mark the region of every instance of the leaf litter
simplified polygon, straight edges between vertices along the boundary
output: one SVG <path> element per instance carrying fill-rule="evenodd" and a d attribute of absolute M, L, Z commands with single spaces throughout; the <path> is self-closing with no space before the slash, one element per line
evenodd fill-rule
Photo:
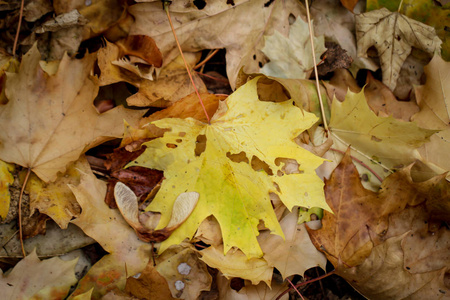
<path fill-rule="evenodd" d="M 320 95 L 326 100 L 323 117 L 315 85 L 307 79 L 294 79 L 299 63 L 312 60 L 304 53 L 287 63 L 292 72 L 285 74 L 276 71 L 267 77 L 252 73 L 278 63 L 275 57 L 286 57 L 290 47 L 305 40 L 294 30 L 304 16 L 305 9 L 298 1 L 207 1 L 203 6 L 198 1 L 184 6 L 178 1 L 169 6 L 181 44 L 190 64 L 212 120 L 209 124 L 188 83 L 161 2 L 140 3 L 122 7 L 114 0 L 86 3 L 55 1 L 40 12 L 27 8 L 26 20 L 40 25 L 79 10 L 81 22 L 56 27 L 48 44 L 42 43 L 48 35 L 22 26 L 20 51 L 24 52 L 19 69 L 8 54 L 2 61 L 2 81 L 0 158 L 7 161 L 1 181 L 2 220 L 18 194 L 10 191 L 23 179 L 23 167 L 34 171 L 28 191 L 38 224 L 29 226 L 35 234 L 41 232 L 49 215 L 68 232 L 77 226 L 93 240 L 73 230 L 79 248 L 95 240 L 109 254 L 96 258 L 72 293 L 67 288 L 75 282 L 71 263 L 66 266 L 57 259 L 38 261 L 29 247 L 38 245 L 38 256 L 49 239 L 41 235 L 26 240 L 27 251 L 32 253 L 0 278 L 7 285 L 44 280 L 27 291 L 27 297 L 53 295 L 60 300 L 70 293 L 69 299 L 97 299 L 105 297 L 256 299 L 284 298 L 290 281 L 307 297 L 325 297 L 332 287 L 324 283 L 324 292 L 303 286 L 311 279 L 331 269 L 325 266 L 327 258 L 337 273 L 368 298 L 445 298 L 448 293 L 448 191 L 445 135 L 448 130 L 446 80 L 449 65 L 439 57 L 439 41 L 431 28 L 397 13 L 374 11 L 368 14 L 388 27 L 381 36 L 359 26 L 368 21 L 367 13 L 355 16 L 359 23 L 355 35 L 353 15 L 342 7 L 333 14 L 337 1 L 315 1 L 313 7 L 314 25 L 328 42 L 340 44 L 356 60 L 347 71 L 335 69 L 333 78 L 321 75 Z M 411 67 L 396 47 L 419 47 L 401 22 L 391 27 L 394 18 L 430 32 L 430 46 L 417 65 L 434 57 L 425 69 L 426 80 L 399 101 L 394 83 L 418 82 L 418 77 L 396 78 L 399 68 Z M 228 76 L 232 88 L 239 87 L 231 96 L 214 94 L 212 85 L 203 85 L 202 78 L 217 71 Z M 20 273 L 22 268 L 36 264 L 61 266 L 61 288 L 52 277 Z M 224 47 L 228 51 L 223 71 L 205 61 L 194 67 L 206 55 L 199 50 Z M 12 223 L 1 226 L 7 230 L 1 244 L 18 258 Z M 363 93 L 356 74 L 362 67 L 374 71 L 379 58 L 384 85 L 377 73 L 369 73 Z M 365 54 L 368 46 L 397 35 L 401 38 L 386 44 L 390 51 L 367 52 L 371 59 L 356 57 Z M 307 232 L 299 220 L 314 220 L 307 227 L 322 223 L 322 229 Z M 72 250 L 76 245 L 55 247 L 50 256 Z M 151 107 L 145 116 L 143 109 L 132 110 L 119 106 L 124 104 Z M 360 3 L 340 1 L 355 12 L 362 11 Z M 285 48 L 269 43 L 275 36 L 285 40 Z M 122 138 L 120 151 L 113 151 L 120 141 L 105 142 L 116 137 Z M 110 92 L 120 83 L 127 93 Z M 323 130 L 323 122 L 331 120 L 329 133 Z M 93 173 L 83 159 L 86 150 Z M 350 144 L 350 151 L 332 174 Z M 3 8 L 18 12 L 19 6 L 7 6 Z M 59 231 L 50 223 L 49 235 Z M 57 17 L 45 17 L 52 9 Z M 325 179 L 325 200 L 321 177 Z M 395 61 L 392 69 L 385 61 Z M 339 210 L 333 197 L 338 197 Z"/>

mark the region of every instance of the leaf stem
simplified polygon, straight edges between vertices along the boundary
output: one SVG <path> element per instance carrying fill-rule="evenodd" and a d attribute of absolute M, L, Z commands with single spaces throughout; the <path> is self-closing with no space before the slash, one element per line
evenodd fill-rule
<path fill-rule="evenodd" d="M 169 9 L 170 2 L 164 2 L 163 5 L 164 5 L 164 9 L 167 15 L 176 43 L 181 55 L 183 60 L 190 79 L 202 107 L 208 121 L 208 124 L 210 124 L 210 118 L 208 114 L 205 106 L 203 102 L 196 86 L 193 80 L 189 67 L 187 63 L 180 45 L 170 16 Z"/>
<path fill-rule="evenodd" d="M 193 68 L 194 70 L 202 66 L 208 62 L 220 49 L 216 49 L 208 55 L 203 61 L 199 63 L 195 66 Z"/>
<path fill-rule="evenodd" d="M 305 0 L 305 5 L 306 7 L 308 24 L 312 53 L 314 68 L 316 87 L 319 99 L 320 106 L 325 132 L 328 134 L 329 129 L 328 128 L 325 112 L 322 97 L 320 91 L 320 87 L 318 75 L 316 59 L 314 45 L 312 28 L 310 15 L 309 6 L 308 0 Z"/>
<path fill-rule="evenodd" d="M 289 278 L 286 278 L 286 279 L 292 287 L 303 300 L 305 300 L 301 293 L 300 293 L 296 287 Z"/>
<path fill-rule="evenodd" d="M 28 170 L 21 189 L 18 206 L 19 206 L 18 210 L 19 226 L 19 236 L 21 247 L 22 252 L 24 257 L 26 257 L 26 252 L 24 246 L 23 238 L 22 219 L 22 204 L 23 194 L 27 183 L 31 172 L 31 168 L 28 168 Z"/>
<path fill-rule="evenodd" d="M 24 8 L 24 0 L 22 0 L 19 14 L 19 18 L 18 25 L 14 41 L 13 48 L 13 55 L 15 58 L 16 54 L 16 50 L 19 37 L 20 29 L 22 21 L 23 12 Z"/>

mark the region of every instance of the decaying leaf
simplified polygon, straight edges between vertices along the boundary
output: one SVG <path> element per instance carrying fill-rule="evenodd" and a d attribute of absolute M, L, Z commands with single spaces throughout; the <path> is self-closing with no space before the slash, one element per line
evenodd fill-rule
<path fill-rule="evenodd" d="M 64 261 L 57 257 L 41 261 L 37 256 L 35 250 L 18 263 L 11 272 L 6 275 L 0 270 L 0 286 L 2 298 L 7 299 L 52 299 L 56 300 L 65 298 L 68 293 L 71 286 L 77 282 L 75 275 L 75 267 L 77 259 L 70 261 Z"/>
<path fill-rule="evenodd" d="M 311 50 L 311 44 L 309 35 L 308 24 L 299 17 L 298 17 L 293 25 L 290 26 L 289 39 L 276 30 L 272 36 L 265 36 L 265 46 L 261 51 L 271 60 L 266 64 L 259 71 L 268 76 L 296 79 L 304 79 L 308 77 L 310 72 L 314 66 Z M 324 36 L 314 37 L 314 47 L 315 53 L 317 60 L 326 50 L 324 43 Z"/>
<path fill-rule="evenodd" d="M 397 12 L 391 12 L 385 8 L 361 14 L 356 16 L 356 30 L 358 49 L 358 56 L 367 57 L 366 53 L 369 47 L 373 46 L 377 49 L 381 64 L 381 68 L 383 73 L 383 83 L 387 85 L 392 91 L 395 89 L 401 67 L 409 54 L 410 54 L 413 46 L 433 55 L 435 53 L 440 53 L 440 49 L 442 42 L 437 36 L 434 28 L 422 23 L 409 18 Z"/>
<path fill-rule="evenodd" d="M 167 281 L 172 297 L 181 299 L 194 300 L 198 299 L 201 292 L 210 290 L 212 279 L 208 271 L 207 266 L 199 257 L 199 254 L 194 250 L 178 245 L 169 249 L 156 259 L 156 269 Z"/>
<path fill-rule="evenodd" d="M 80 216 L 72 222 L 79 227 L 89 236 L 96 240 L 109 254 L 100 259 L 79 282 L 77 288 L 71 296 L 73 297 L 86 292 L 93 288 L 93 298 L 99 298 L 109 290 L 115 287 L 122 289 L 125 285 L 126 279 L 126 275 L 135 274 L 143 270 L 147 264 L 150 257 L 150 253 L 151 245 L 143 242 L 138 239 L 130 226 L 124 220 L 119 211 L 110 208 L 105 204 L 104 199 L 106 192 L 106 183 L 98 179 L 91 172 L 90 174 L 82 173 L 79 186 L 70 186 L 82 210 Z"/>
<path fill-rule="evenodd" d="M 177 1 L 173 1 L 169 8 L 172 16 L 175 29 L 183 51 L 198 51 L 204 49 L 226 48 L 227 73 L 232 88 L 234 88 L 236 77 L 240 69 L 244 66 L 247 73 L 257 72 L 264 61 L 263 55 L 260 49 L 264 46 L 263 35 L 271 35 L 276 30 L 286 35 L 289 28 L 289 16 L 298 17 L 304 10 L 303 6 L 297 1 L 289 0 L 283 2 L 260 0 L 253 1 L 243 0 L 238 0 L 226 2 L 221 0 L 209 0 L 201 9 L 196 6 L 196 2 L 185 3 Z M 141 3 L 131 6 L 129 10 L 136 20 L 131 29 L 131 34 L 144 34 L 153 38 L 163 54 L 165 66 L 179 55 L 167 17 L 159 2 Z"/>
<path fill-rule="evenodd" d="M 77 185 L 80 183 L 80 172 L 90 172 L 90 168 L 86 158 L 83 156 L 75 162 L 69 165 L 65 173 L 58 175 L 57 179 L 53 182 L 46 184 L 35 175 L 31 173 L 27 186 L 27 190 L 30 197 L 30 209 L 33 213 L 35 209 L 41 213 L 47 215 L 53 219 L 62 229 L 66 229 L 72 218 L 78 216 L 80 212 L 80 208 L 72 192 L 68 186 L 68 184 Z"/>
<path fill-rule="evenodd" d="M 450 63 L 445 61 L 436 55 L 429 64 L 423 68 L 427 78 L 426 84 L 422 86 L 416 87 L 416 93 L 417 101 L 421 111 L 411 118 L 423 128 L 432 129 L 439 129 L 443 130 L 430 137 L 430 142 L 418 149 L 422 157 L 426 160 L 435 164 L 445 170 L 450 170 L 450 153 L 449 149 L 450 143 L 450 86 L 448 83 L 450 79 Z"/>
<path fill-rule="evenodd" d="M 81 60 L 71 59 L 66 55 L 61 61 L 55 73 L 41 68 L 40 63 L 40 55 L 36 45 L 24 56 L 18 73 L 9 73 L 6 84 L 6 95 L 9 100 L 7 104 L 0 106 L 0 118 L 5 121 L 0 123 L 0 158 L 5 161 L 12 162 L 31 169 L 40 178 L 46 182 L 55 180 L 58 172 L 64 172 L 68 163 L 75 161 L 86 150 L 113 137 L 119 137 L 123 135 L 122 123 L 124 118 L 133 123 L 140 114 L 120 107 L 110 110 L 102 115 L 98 113 L 92 103 L 98 91 L 98 85 L 95 78 L 89 76 L 95 59 L 95 55 L 87 55 Z"/>
<path fill-rule="evenodd" d="M 284 236 L 271 205 L 268 192 L 276 193 L 289 209 L 296 205 L 327 208 L 323 201 L 322 186 L 323 182 L 315 175 L 315 170 L 324 160 L 301 148 L 294 142 L 294 138 L 318 120 L 312 113 L 303 112 L 289 101 L 278 103 L 258 101 L 257 84 L 259 77 L 250 81 L 229 97 L 216 114 L 209 125 L 193 119 L 164 119 L 152 123 L 161 128 L 172 128 L 164 137 L 145 143 L 146 151 L 130 165 L 139 165 L 164 171 L 165 179 L 157 195 L 146 210 L 162 213 L 161 221 L 156 229 L 164 228 L 169 221 L 173 204 L 177 196 L 186 192 L 196 192 L 200 194 L 199 202 L 189 218 L 161 245 L 160 251 L 164 251 L 171 245 L 179 243 L 187 237 L 191 238 L 202 221 L 210 215 L 214 215 L 221 226 L 225 253 L 233 246 L 239 247 L 248 257 L 262 257 L 262 252 L 258 245 L 256 238 L 258 234 L 257 225 L 261 219 L 273 233 Z M 298 171 L 291 174 L 286 174 L 282 157 L 297 160 L 299 167 Z M 266 171 L 254 171 L 250 163 L 257 159 L 267 166 Z M 247 162 L 234 162 L 231 156 L 242 152 Z"/>
<path fill-rule="evenodd" d="M 450 231 L 444 223 L 448 220 L 449 208 L 450 183 L 445 180 L 445 173 L 422 182 L 414 182 L 411 176 L 411 165 L 391 175 L 385 179 L 378 193 L 363 189 L 358 173 L 347 153 L 326 184 L 325 189 L 326 198 L 334 214 L 325 212 L 322 220 L 323 228 L 319 230 L 309 230 L 313 242 L 317 248 L 323 251 L 336 268 L 337 274 L 345 278 L 358 290 L 371 299 L 384 299 L 388 298 L 403 299 L 447 299 L 450 292 L 447 279 L 449 275 L 450 255 Z"/>
<path fill-rule="evenodd" d="M 259 236 L 258 240 L 264 253 L 264 258 L 267 262 L 269 266 L 275 267 L 281 274 L 283 279 L 289 276 L 297 274 L 303 276 L 305 271 L 310 268 L 318 266 L 325 270 L 326 263 L 326 259 L 312 244 L 308 235 L 304 224 L 297 225 L 298 211 L 296 208 L 279 222 L 282 228 L 285 236 L 285 241 L 279 236 L 273 235 L 266 231 Z"/>

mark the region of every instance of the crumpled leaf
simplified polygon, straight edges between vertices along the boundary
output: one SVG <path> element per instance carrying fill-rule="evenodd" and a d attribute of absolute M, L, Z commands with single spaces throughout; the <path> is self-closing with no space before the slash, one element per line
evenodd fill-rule
<path fill-rule="evenodd" d="M 89 148 L 114 137 L 121 137 L 123 133 L 122 123 L 124 118 L 133 124 L 141 113 L 119 107 L 102 114 L 98 113 L 92 103 L 98 91 L 98 85 L 95 78 L 89 76 L 95 59 L 95 55 L 86 55 L 82 60 L 70 59 L 67 55 L 61 60 L 55 74 L 40 67 L 40 55 L 36 45 L 23 57 L 19 73 L 9 73 L 6 84 L 6 95 L 9 100 L 7 104 L 0 106 L 0 117 L 3 121 L 0 125 L 0 158 L 5 161 L 12 162 L 31 169 L 40 178 L 46 182 L 55 180 L 58 172 L 64 172 L 68 164 L 78 159 L 81 154 Z"/>
<path fill-rule="evenodd" d="M 273 267 L 269 266 L 267 262 L 262 258 L 252 258 L 248 259 L 245 254 L 238 250 L 229 252 L 224 256 L 223 246 L 215 247 L 211 246 L 199 252 L 202 254 L 201 260 L 203 261 L 210 267 L 218 269 L 226 278 L 230 279 L 234 277 L 237 277 L 251 281 L 253 285 L 256 285 L 262 281 L 266 283 L 270 288 L 272 279 Z"/>
<path fill-rule="evenodd" d="M 193 2 L 186 4 L 180 1 L 173 1 L 169 8 L 175 29 L 183 51 L 198 51 L 206 49 L 226 48 L 227 74 L 232 88 L 234 89 L 236 77 L 243 66 L 247 73 L 259 72 L 260 64 L 265 62 L 261 49 L 263 45 L 263 35 L 271 35 L 275 30 L 287 35 L 289 27 L 289 16 L 298 17 L 304 10 L 303 6 L 297 1 L 293 0 L 268 2 L 264 0 L 249 1 L 245 0 L 236 0 L 232 2 L 228 2 L 221 0 L 208 0 L 202 9 L 197 8 Z M 130 34 L 144 34 L 153 38 L 163 54 L 164 60 L 163 67 L 173 60 L 179 53 L 166 14 L 162 8 L 161 3 L 157 2 L 135 4 L 128 9 L 135 18 L 135 22 L 130 30 Z"/>
<path fill-rule="evenodd" d="M 216 114 L 211 124 L 205 124 L 190 118 L 186 119 L 164 119 L 152 123 L 161 128 L 172 128 L 163 137 L 143 144 L 147 147 L 143 154 L 129 165 L 139 165 L 164 171 L 165 179 L 158 193 L 147 210 L 162 213 L 161 221 L 156 229 L 164 228 L 169 221 L 174 200 L 180 194 L 186 192 L 196 192 L 200 194 L 199 202 L 189 218 L 165 241 L 161 245 L 160 252 L 172 245 L 179 243 L 187 237 L 191 238 L 202 221 L 210 215 L 214 216 L 221 226 L 225 252 L 235 245 L 249 257 L 262 257 L 262 252 L 255 238 L 258 234 L 257 225 L 261 219 L 274 234 L 283 235 L 269 198 L 269 192 L 276 193 L 290 210 L 294 205 L 327 208 L 323 201 L 322 186 L 323 182 L 315 175 L 315 169 L 324 161 L 298 146 L 293 139 L 316 122 L 317 118 L 311 113 L 303 112 L 289 101 L 280 103 L 262 102 L 257 99 L 257 78 L 250 81 L 229 97 Z M 295 174 L 286 174 L 281 158 L 290 158 L 298 161 L 299 169 Z M 257 159 L 267 165 L 273 175 L 269 176 L 265 171 L 254 171 L 249 163 Z M 241 153 L 243 152 L 247 162 L 234 162 L 227 156 Z"/>
<path fill-rule="evenodd" d="M 297 274 L 303 276 L 306 270 L 318 266 L 325 270 L 327 260 L 324 255 L 317 250 L 311 242 L 304 224 L 297 225 L 298 211 L 299 210 L 295 209 L 284 217 L 280 222 L 282 228 L 285 236 L 285 241 L 279 236 L 271 234 L 267 231 L 262 232 L 258 239 L 264 254 L 264 258 L 267 262 L 269 266 L 275 267 L 281 274 L 284 280 L 288 276 Z"/>
<path fill-rule="evenodd" d="M 0 269 L 0 287 L 3 299 L 52 299 L 57 300 L 65 298 L 71 286 L 77 282 L 75 275 L 75 266 L 78 259 L 68 261 L 64 261 L 57 257 L 41 261 L 37 258 L 36 251 L 33 251 L 16 265 L 12 271 L 5 276 Z"/>
<path fill-rule="evenodd" d="M 289 33 L 289 39 L 276 30 L 272 36 L 265 36 L 265 43 L 264 47 L 261 51 L 271 60 L 260 69 L 260 72 L 268 76 L 296 79 L 304 79 L 309 76 L 309 71 L 314 67 L 314 63 L 312 57 L 308 25 L 301 17 L 298 17 L 295 22 L 291 25 Z M 326 51 L 324 37 L 325 36 L 313 37 L 315 54 L 317 60 Z"/>
<path fill-rule="evenodd" d="M 401 67 L 408 56 L 411 52 L 413 46 L 433 55 L 435 53 L 439 53 L 442 42 L 437 36 L 433 27 L 427 25 L 407 17 L 397 12 L 391 12 L 385 8 L 361 14 L 356 16 L 356 28 L 358 51 L 358 56 L 367 57 L 366 51 L 373 45 L 377 50 L 380 58 L 381 67 L 383 74 L 383 83 L 387 85 L 391 90 L 395 90 Z"/>
<path fill-rule="evenodd" d="M 8 214 L 10 206 L 10 196 L 9 187 L 14 181 L 14 176 L 10 173 L 15 170 L 14 164 L 9 164 L 0 160 L 0 221 L 4 221 Z"/>
<path fill-rule="evenodd" d="M 421 156 L 426 160 L 435 164 L 445 170 L 450 170 L 450 150 L 448 152 L 450 140 L 450 86 L 448 83 L 450 79 L 450 63 L 436 55 L 424 69 L 427 79 L 426 84 L 415 88 L 418 105 L 421 111 L 411 118 L 423 128 L 432 129 L 439 129 L 443 130 L 430 137 L 430 142 L 418 149 Z"/>
<path fill-rule="evenodd" d="M 150 256 L 151 245 L 140 241 L 135 234 L 133 230 L 125 221 L 118 210 L 111 209 L 105 204 L 104 199 L 106 192 L 106 183 L 96 178 L 93 173 L 87 174 L 82 172 L 79 186 L 70 186 L 70 187 L 82 209 L 80 216 L 72 222 L 79 227 L 89 236 L 96 240 L 109 254 L 100 259 L 88 272 L 80 281 L 77 288 L 71 296 L 72 297 L 88 291 L 92 288 L 95 288 L 92 294 L 94 299 L 98 299 L 109 290 L 115 287 L 123 290 L 126 280 L 126 275 L 133 275 L 143 270 L 147 264 Z"/>
<path fill-rule="evenodd" d="M 420 157 L 416 149 L 428 141 L 429 137 L 437 131 L 420 128 L 414 122 L 405 122 L 397 120 L 392 117 L 378 117 L 371 111 L 367 104 L 363 91 L 356 94 L 348 91 L 344 102 L 332 101 L 331 119 L 329 124 L 333 139 L 335 143 L 333 147 L 345 151 L 349 144 L 360 153 L 364 154 L 365 157 L 358 158 L 368 161 L 368 165 L 373 165 L 368 158 L 382 165 L 387 169 L 396 168 L 400 168 L 409 164 Z M 386 172 L 380 172 L 379 175 L 383 176 Z"/>
<path fill-rule="evenodd" d="M 326 180 L 325 191 L 327 201 L 334 213 L 324 212 L 323 227 L 319 230 L 308 230 L 315 246 L 326 254 L 327 258 L 335 266 L 337 274 L 343 277 L 367 297 L 371 299 L 384 299 L 388 298 L 401 299 L 444 299 L 450 288 L 444 279 L 444 274 L 448 273 L 450 262 L 450 231 L 446 226 L 450 209 L 450 183 L 445 180 L 445 173 L 422 182 L 414 182 L 411 176 L 411 165 L 391 175 L 385 179 L 379 192 L 366 191 L 361 184 L 358 173 L 347 152 L 339 165 L 332 174 L 330 180 Z"/>

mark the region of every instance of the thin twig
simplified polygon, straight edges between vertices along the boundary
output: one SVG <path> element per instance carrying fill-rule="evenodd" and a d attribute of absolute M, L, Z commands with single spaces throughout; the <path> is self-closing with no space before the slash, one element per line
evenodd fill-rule
<path fill-rule="evenodd" d="M 166 13 L 173 33 L 176 43 L 181 55 L 183 60 L 190 79 L 201 105 L 206 116 L 208 121 L 208 124 L 210 124 L 210 118 L 208 114 L 205 106 L 203 102 L 195 84 L 188 65 L 185 58 L 182 50 L 175 32 L 175 30 L 170 16 L 169 9 L 170 2 L 164 2 L 164 9 Z"/>
<path fill-rule="evenodd" d="M 300 283 L 294 286 L 297 288 L 304 285 L 315 282 L 316 281 L 320 280 L 334 274 L 335 272 L 335 270 L 332 271 L 328 273 L 313 279 L 306 281 Z M 281 299 L 282 296 L 289 292 L 292 288 L 293 287 L 290 287 L 279 295 L 278 296 L 276 299 L 277 300 Z"/>
<path fill-rule="evenodd" d="M 302 295 L 295 286 L 289 278 L 286 278 L 286 279 L 292 287 L 303 300 L 305 300 L 303 296 Z"/>
<path fill-rule="evenodd" d="M 194 70 L 202 66 L 208 62 L 220 49 L 216 49 L 206 57 L 203 61 L 199 63 L 195 66 L 193 68 Z"/>
<path fill-rule="evenodd" d="M 19 218 L 19 236 L 21 247 L 22 252 L 24 257 L 26 257 L 26 252 L 24 246 L 23 238 L 22 219 L 22 204 L 23 194 L 27 183 L 31 172 L 31 168 L 28 168 L 28 170 L 21 189 L 19 200 L 18 216 Z"/>
<path fill-rule="evenodd" d="M 13 46 L 13 56 L 16 57 L 16 50 L 19 37 L 20 29 L 22 21 L 23 12 L 24 8 L 24 0 L 22 0 L 19 14 L 19 18 L 18 25 L 17 29 Z"/>
<path fill-rule="evenodd" d="M 198 75 L 202 76 L 218 81 L 226 83 L 229 83 L 229 81 L 224 79 L 209 75 L 210 74 L 207 74 L 195 71 Z"/>
<path fill-rule="evenodd" d="M 353 156 L 350 156 L 352 160 L 356 161 L 357 162 L 369 171 L 381 182 L 384 180 L 372 169 L 366 164 L 362 161 L 358 159 Z M 330 150 L 343 154 L 345 154 L 345 152 L 334 148 L 330 148 Z"/>
<path fill-rule="evenodd" d="M 309 5 L 308 0 L 305 0 L 305 4 L 307 13 L 307 17 L 309 30 L 310 40 L 311 45 L 312 53 L 314 67 L 316 86 L 317 92 L 318 94 L 321 111 L 324 127 L 325 131 L 328 137 L 328 127 L 325 112 L 322 98 L 320 90 L 320 86 L 319 82 L 317 66 L 315 52 L 314 47 L 313 34 L 310 16 Z"/>

